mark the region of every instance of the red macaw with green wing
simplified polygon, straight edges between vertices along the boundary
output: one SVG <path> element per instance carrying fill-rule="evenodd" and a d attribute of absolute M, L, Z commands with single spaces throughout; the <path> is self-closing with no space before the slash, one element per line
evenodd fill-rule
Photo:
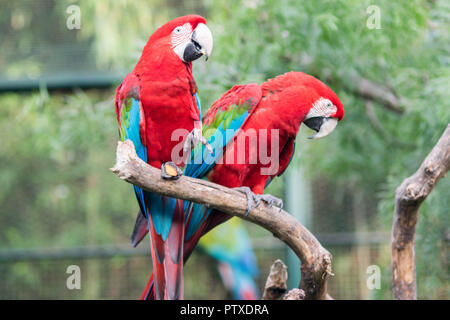
<path fill-rule="evenodd" d="M 203 135 L 213 149 L 212 153 L 206 151 L 204 146 L 199 144 L 191 154 L 191 160 L 184 169 L 184 175 L 204 179 L 232 188 L 237 188 L 246 194 L 248 199 L 248 212 L 262 200 L 270 204 L 282 205 L 282 201 L 268 194 L 263 194 L 265 188 L 272 180 L 284 172 L 293 156 L 296 136 L 302 123 L 317 132 L 309 138 L 315 139 L 324 137 L 331 133 L 344 116 L 344 109 L 337 95 L 325 84 L 314 77 L 301 72 L 290 72 L 267 81 L 261 85 L 257 84 L 236 85 L 213 104 L 203 120 Z M 185 201 L 185 209 L 184 260 L 186 261 L 196 246 L 200 238 L 215 226 L 228 220 L 231 216 L 195 203 Z M 261 155 L 260 147 L 276 151 L 271 156 L 276 162 L 276 166 L 272 168 L 273 162 L 249 161 L 253 155 Z M 257 132 L 255 143 L 244 143 L 244 148 L 239 148 L 239 139 L 245 139 L 249 131 Z M 142 296 L 145 300 L 154 297 L 153 279 L 152 275 Z M 145 226 L 139 227 L 139 222 L 135 229 L 134 238 L 142 237 L 145 233 Z M 244 158 L 244 162 L 237 160 Z"/>
<path fill-rule="evenodd" d="M 201 110 L 196 85 L 192 72 L 192 62 L 202 56 L 208 57 L 211 53 L 213 45 L 212 35 L 203 17 L 196 15 L 189 15 L 174 19 L 157 29 L 150 37 L 134 70 L 126 76 L 121 85 L 117 88 L 115 105 L 119 128 L 120 140 L 132 140 L 140 159 L 159 169 L 163 164 L 173 162 L 172 150 L 179 142 L 172 139 L 173 132 L 180 129 L 190 133 L 183 137 L 185 144 L 184 152 L 201 140 Z M 149 193 L 134 185 L 134 189 L 142 213 L 150 230 L 152 251 L 153 268 L 155 275 L 155 299 L 182 299 L 183 288 L 182 273 L 183 266 L 182 259 L 184 232 L 184 209 L 182 201 Z M 174 164 L 182 165 L 182 157 Z"/>

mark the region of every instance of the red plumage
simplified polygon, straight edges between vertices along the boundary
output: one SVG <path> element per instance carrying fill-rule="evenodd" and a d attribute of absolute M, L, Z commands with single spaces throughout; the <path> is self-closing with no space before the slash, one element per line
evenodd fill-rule
<path fill-rule="evenodd" d="M 190 132 L 196 124 L 200 129 L 199 109 L 196 102 L 195 96 L 197 88 L 192 72 L 192 63 L 183 63 L 173 50 L 169 35 L 174 27 L 189 22 L 194 30 L 199 23 L 207 23 L 203 17 L 194 15 L 189 15 L 172 20 L 158 29 L 149 39 L 143 50 L 142 56 L 132 72 L 140 80 L 141 86 L 140 94 L 145 116 L 146 138 L 148 145 L 148 163 L 158 168 L 165 162 L 171 161 L 171 151 L 180 141 L 171 141 L 172 132 L 177 129 L 185 129 Z"/>
<path fill-rule="evenodd" d="M 301 72 L 290 72 L 267 81 L 260 86 L 254 84 L 234 87 L 222 96 L 211 108 L 205 116 L 204 121 L 205 126 L 212 122 L 218 109 L 224 110 L 236 101 L 252 99 L 253 106 L 249 115 L 241 127 L 242 131 L 235 136 L 235 141 L 244 132 L 249 129 L 257 130 L 267 129 L 268 133 L 267 140 L 267 149 L 271 150 L 270 130 L 275 129 L 279 130 L 279 169 L 274 175 L 260 175 L 260 169 L 268 166 L 261 163 L 249 164 L 250 154 L 258 152 L 257 145 L 246 145 L 245 152 L 246 163 L 238 164 L 236 160 L 238 154 L 235 143 L 229 144 L 226 149 L 223 164 L 216 164 L 208 177 L 210 181 L 232 188 L 242 186 L 249 186 L 254 193 L 262 194 L 268 179 L 280 175 L 287 167 L 292 156 L 294 142 L 300 126 L 314 103 L 321 97 L 325 97 L 332 101 L 337 108 L 337 112 L 332 116 L 339 119 L 343 118 L 344 110 L 340 101 L 336 94 L 318 79 Z M 235 157 L 231 164 L 227 161 L 227 157 Z M 248 95 L 250 88 L 252 95 Z"/>
<path fill-rule="evenodd" d="M 182 161 L 172 160 L 172 150 L 186 135 L 172 142 L 172 133 L 178 129 L 183 129 L 186 134 L 196 128 L 200 129 L 199 108 L 196 97 L 197 89 L 192 72 L 192 63 L 198 56 L 191 57 L 186 61 L 186 52 L 176 52 L 176 46 L 185 44 L 184 51 L 189 46 L 193 47 L 195 30 L 199 24 L 207 24 L 203 16 L 189 15 L 174 19 L 156 30 L 150 37 L 136 66 L 117 89 L 116 98 L 116 110 L 121 138 L 133 140 L 140 157 L 144 157 L 149 164 L 159 169 L 162 163 L 173 161 L 182 166 Z M 177 200 L 173 213 L 165 212 L 170 198 L 162 197 L 162 207 L 157 208 L 159 212 L 150 212 L 151 202 L 151 195 L 139 189 L 135 189 L 141 209 L 149 220 L 151 239 L 153 266 L 155 274 L 155 299 L 183 299 L 182 262 L 184 227 L 183 202 Z M 139 102 L 139 112 L 132 113 L 133 104 L 129 104 L 129 98 Z M 131 122 L 139 121 L 139 132 L 133 131 Z M 213 43 L 207 44 L 210 52 Z M 195 42 L 197 50 L 200 44 Z"/>
<path fill-rule="evenodd" d="M 203 119 L 203 124 L 207 127 L 215 123 L 218 113 L 223 111 L 230 112 L 238 105 L 246 104 L 249 108 L 249 114 L 241 126 L 241 130 L 236 134 L 231 142 L 225 147 L 223 163 L 216 163 L 207 175 L 209 181 L 231 188 L 247 186 L 256 194 L 262 194 L 268 180 L 280 175 L 285 171 L 289 164 L 294 152 L 294 143 L 300 126 L 310 111 L 323 101 L 331 101 L 331 106 L 327 105 L 321 109 L 324 117 L 342 120 L 344 116 L 344 110 L 341 102 L 336 94 L 322 82 L 311 76 L 301 72 L 290 72 L 267 81 L 261 85 L 253 84 L 234 86 L 212 105 Z M 235 141 L 244 133 L 249 129 L 258 131 L 267 129 L 267 149 L 271 150 L 271 129 L 278 130 L 278 145 L 279 165 L 277 170 L 269 175 L 261 174 L 261 169 L 270 166 L 259 161 L 255 164 L 249 163 L 250 155 L 257 153 L 261 140 L 256 144 L 247 143 L 244 150 L 246 162 L 240 164 L 236 161 L 239 156 Z M 184 260 L 186 261 L 194 249 L 200 237 L 216 226 L 228 220 L 231 216 L 214 210 L 191 238 L 184 242 Z M 152 282 L 153 278 L 151 276 L 148 283 Z M 226 160 L 233 157 L 233 161 Z M 190 225 L 188 220 L 186 226 Z"/>

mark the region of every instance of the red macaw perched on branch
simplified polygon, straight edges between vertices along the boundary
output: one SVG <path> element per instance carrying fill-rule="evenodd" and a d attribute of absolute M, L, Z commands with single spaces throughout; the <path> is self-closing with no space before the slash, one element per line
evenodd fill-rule
<path fill-rule="evenodd" d="M 172 163 L 172 150 L 179 142 L 172 140 L 172 133 L 179 128 L 191 133 L 183 137 L 185 152 L 202 139 L 201 134 L 200 116 L 201 110 L 196 85 L 192 73 L 192 62 L 204 55 L 206 60 L 211 53 L 213 45 L 212 35 L 203 17 L 195 15 L 187 15 L 173 20 L 160 27 L 150 37 L 134 70 L 126 76 L 122 83 L 117 89 L 115 105 L 121 141 L 129 139 L 134 143 L 138 156 L 151 165 L 162 169 L 164 178 L 176 176 L 177 165 L 182 165 L 182 160 Z M 182 270 L 183 264 L 180 258 L 183 251 L 184 227 L 183 202 L 172 198 L 164 197 L 144 191 L 136 186 L 134 188 L 141 211 L 145 215 L 151 234 L 153 269 L 155 273 L 155 299 L 182 299 Z"/>
<path fill-rule="evenodd" d="M 184 175 L 205 179 L 232 188 L 238 188 L 248 196 L 248 214 L 253 206 L 259 204 L 262 199 L 270 204 L 282 205 L 282 201 L 270 195 L 262 195 L 264 189 L 274 177 L 281 175 L 289 164 L 294 152 L 295 138 L 302 123 L 317 132 L 309 138 L 314 139 L 325 137 L 333 131 L 338 123 L 344 116 L 343 106 L 336 94 L 322 82 L 311 76 L 301 72 L 289 72 L 261 84 L 236 85 L 214 103 L 204 118 L 203 135 L 214 150 L 211 154 L 198 145 L 191 154 L 191 162 L 186 165 Z M 184 261 L 186 261 L 197 244 L 200 237 L 219 224 L 229 219 L 228 215 L 195 203 L 185 201 L 186 217 L 184 252 Z M 153 275 L 152 275 L 141 298 L 154 298 Z M 137 226 L 135 230 L 144 229 Z M 251 143 L 245 143 L 248 138 Z"/>
<path fill-rule="evenodd" d="M 261 200 L 271 204 L 282 206 L 282 201 L 270 195 L 263 195 L 264 190 L 274 177 L 279 176 L 284 172 L 293 156 L 296 135 L 302 123 L 317 132 L 309 138 L 314 139 L 325 137 L 333 131 L 338 123 L 344 116 L 343 106 L 336 94 L 322 82 L 312 76 L 299 72 L 290 72 L 267 81 L 261 85 L 253 84 L 235 86 L 214 103 L 204 118 L 204 135 L 214 149 L 213 154 L 207 154 L 200 147 L 194 150 L 191 163 L 186 166 L 184 174 L 194 177 L 204 177 L 210 181 L 231 188 L 237 188 L 246 194 L 248 199 L 247 215 L 253 206 L 258 205 Z M 186 260 L 201 236 L 219 224 L 229 219 L 229 215 L 205 207 L 192 202 L 187 206 L 184 255 Z M 255 162 L 254 155 L 260 156 Z"/>

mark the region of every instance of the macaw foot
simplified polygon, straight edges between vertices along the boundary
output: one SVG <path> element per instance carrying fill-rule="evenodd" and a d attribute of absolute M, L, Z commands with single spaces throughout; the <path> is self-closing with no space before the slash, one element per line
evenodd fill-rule
<path fill-rule="evenodd" d="M 185 142 L 183 146 L 183 153 L 186 154 L 190 150 L 194 148 L 200 142 L 205 145 L 209 153 L 213 153 L 213 150 L 211 146 L 207 141 L 202 135 L 201 130 L 197 128 L 194 128 L 188 135 Z"/>
<path fill-rule="evenodd" d="M 247 198 L 247 208 L 245 216 L 248 216 L 253 207 L 257 207 L 258 206 L 260 202 L 260 198 L 252 192 L 250 188 L 245 186 L 241 187 L 239 187 L 233 188 L 233 189 L 243 193 L 246 194 Z"/>
<path fill-rule="evenodd" d="M 201 136 L 201 140 L 200 140 L 203 145 L 205 145 L 205 146 L 210 154 L 214 153 L 213 152 L 213 148 L 211 146 L 203 136 Z"/>
<path fill-rule="evenodd" d="M 262 195 L 257 195 L 257 197 L 258 197 L 269 205 L 269 207 L 272 207 L 274 205 L 280 208 L 280 212 L 283 207 L 283 200 L 269 194 L 264 194 Z"/>
<path fill-rule="evenodd" d="M 161 176 L 163 179 L 172 180 L 177 180 L 182 174 L 182 170 L 173 162 L 166 162 L 161 165 Z"/>
<path fill-rule="evenodd" d="M 245 215 L 248 216 L 253 207 L 258 207 L 261 201 L 261 200 L 265 202 L 271 207 L 274 205 L 280 208 L 280 212 L 283 207 L 283 200 L 269 194 L 257 195 L 259 194 L 254 194 L 249 187 L 242 187 L 232 188 L 234 189 L 241 192 L 246 194 L 247 198 L 247 210 Z"/>

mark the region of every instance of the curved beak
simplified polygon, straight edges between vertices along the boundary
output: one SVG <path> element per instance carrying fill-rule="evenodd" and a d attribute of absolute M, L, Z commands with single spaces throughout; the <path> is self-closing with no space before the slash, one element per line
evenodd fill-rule
<path fill-rule="evenodd" d="M 308 138 L 310 139 L 317 139 L 325 137 L 331 133 L 336 127 L 339 121 L 335 118 L 327 117 L 313 117 L 303 121 L 305 125 L 312 129 L 316 131 L 317 132 Z"/>
<path fill-rule="evenodd" d="M 213 39 L 212 34 L 209 28 L 203 23 L 199 23 L 193 32 L 191 36 L 191 40 L 186 46 L 183 55 L 183 60 L 187 62 L 193 61 L 201 57 L 201 56 L 205 56 L 205 60 L 208 60 L 213 48 Z"/>

